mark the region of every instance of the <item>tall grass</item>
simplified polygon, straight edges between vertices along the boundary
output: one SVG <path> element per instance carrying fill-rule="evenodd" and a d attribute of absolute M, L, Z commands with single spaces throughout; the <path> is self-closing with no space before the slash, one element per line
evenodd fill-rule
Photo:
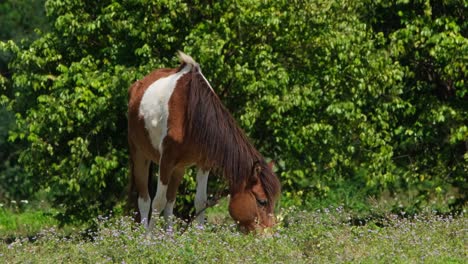
<path fill-rule="evenodd" d="M 382 263 L 411 263 L 418 262 L 441 263 L 465 263 L 467 256 L 467 233 L 468 219 L 462 214 L 456 217 L 438 215 L 432 212 L 426 212 L 408 217 L 388 213 L 378 218 L 364 218 L 356 220 L 353 214 L 339 207 L 319 210 L 311 212 L 291 208 L 281 211 L 278 216 L 279 222 L 277 226 L 263 234 L 247 235 L 240 233 L 232 222 L 218 212 L 209 214 L 209 223 L 202 228 L 190 225 L 188 228 L 184 222 L 176 220 L 172 230 L 165 230 L 163 221 L 158 221 L 154 229 L 149 233 L 126 217 L 101 218 L 97 220 L 97 229 L 84 234 L 78 229 L 69 237 L 54 228 L 45 229 L 32 238 L 17 239 L 11 243 L 0 244 L 0 263 L 61 263 L 65 262 L 82 263 L 341 263 L 345 262 Z"/>

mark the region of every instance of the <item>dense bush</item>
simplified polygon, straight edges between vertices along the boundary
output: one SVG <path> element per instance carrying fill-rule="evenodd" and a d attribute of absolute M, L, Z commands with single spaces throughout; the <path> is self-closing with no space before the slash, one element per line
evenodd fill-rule
<path fill-rule="evenodd" d="M 466 63 L 468 56 L 467 24 L 465 16 L 466 3 L 447 1 L 436 3 L 426 0 L 396 2 L 360 0 L 256 1 L 252 0 L 212 2 L 208 1 L 101 1 L 88 3 L 75 0 L 48 0 L 45 7 L 53 28 L 28 46 L 9 41 L 0 43 L 0 48 L 13 54 L 9 67 L 13 75 L 8 81 L 3 99 L 16 114 L 17 127 L 10 131 L 10 141 L 28 142 L 19 159 L 38 184 L 50 192 L 56 203 L 65 205 L 67 220 L 88 218 L 112 207 L 122 198 L 127 180 L 126 114 L 126 91 L 130 83 L 157 67 L 173 67 L 177 65 L 176 50 L 183 50 L 199 61 L 205 74 L 216 91 L 264 155 L 276 161 L 285 196 L 301 199 L 301 195 L 326 196 L 333 193 L 333 187 L 352 183 L 356 189 L 373 195 L 384 188 L 408 188 L 420 185 L 425 193 L 443 193 L 452 185 L 467 191 L 465 176 L 468 171 L 468 96 Z"/>
<path fill-rule="evenodd" d="M 35 184 L 30 174 L 27 173 L 18 162 L 19 153 L 25 148 L 26 142 L 12 142 L 7 140 L 8 136 L 9 130 L 13 129 L 15 123 L 14 114 L 5 107 L 2 103 L 6 98 L 2 97 L 0 100 L 0 195 L 0 201 L 19 200 L 34 196 Z M 25 0 L 21 1 L 9 0 L 0 2 L 0 41 L 12 40 L 18 43 L 23 42 L 26 46 L 39 36 L 34 31 L 44 31 L 48 29 L 48 25 L 43 6 L 46 0 Z M 10 97 L 14 94 L 11 89 L 5 90 L 5 78 L 9 78 L 13 74 L 8 67 L 8 62 L 12 59 L 13 54 L 0 50 L 0 94 Z"/>

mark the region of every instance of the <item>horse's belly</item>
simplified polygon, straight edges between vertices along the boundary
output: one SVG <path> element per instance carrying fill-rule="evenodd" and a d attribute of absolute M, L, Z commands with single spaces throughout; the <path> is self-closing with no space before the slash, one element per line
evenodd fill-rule
<path fill-rule="evenodd" d="M 145 127 L 148 133 L 152 146 L 162 154 L 162 143 L 167 133 L 167 123 L 169 114 L 168 103 L 177 83 L 178 79 L 190 70 L 191 66 L 187 66 L 183 69 L 176 73 L 163 78 L 159 79 L 150 85 L 143 95 L 140 105 L 139 112 L 144 119 Z"/>

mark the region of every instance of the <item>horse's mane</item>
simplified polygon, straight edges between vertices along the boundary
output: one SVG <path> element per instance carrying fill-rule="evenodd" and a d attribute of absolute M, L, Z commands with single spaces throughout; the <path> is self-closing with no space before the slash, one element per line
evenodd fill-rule
<path fill-rule="evenodd" d="M 249 183 L 253 174 L 253 167 L 258 163 L 262 168 L 262 172 L 259 178 L 261 182 L 268 199 L 275 199 L 279 193 L 280 189 L 280 184 L 278 179 L 267 165 L 261 154 L 257 151 L 243 131 L 237 124 L 234 118 L 222 103 L 202 74 L 199 65 L 192 59 L 187 59 L 181 55 L 182 64 L 192 64 L 190 85 L 188 92 L 185 132 L 187 139 L 198 144 L 201 150 L 202 163 L 206 166 L 212 168 L 218 168 L 222 170 L 225 177 L 228 179 L 231 193 L 235 193 L 241 190 L 245 183 Z"/>

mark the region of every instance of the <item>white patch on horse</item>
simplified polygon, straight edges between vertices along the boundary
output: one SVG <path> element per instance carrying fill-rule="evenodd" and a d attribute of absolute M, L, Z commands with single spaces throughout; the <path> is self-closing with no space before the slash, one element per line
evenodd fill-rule
<path fill-rule="evenodd" d="M 167 226 L 168 231 L 169 230 L 172 228 L 173 224 L 173 219 L 172 221 L 173 215 L 173 211 L 175 203 L 175 199 L 174 201 L 168 201 L 164 209 L 164 218 L 166 222 Z"/>
<path fill-rule="evenodd" d="M 138 206 L 140 214 L 141 222 L 145 227 L 148 227 L 148 218 L 150 209 L 151 201 L 148 197 L 145 201 L 145 199 L 141 197 L 138 197 Z"/>
<path fill-rule="evenodd" d="M 164 209 L 164 217 L 166 221 L 171 217 L 172 217 L 173 213 L 174 206 L 175 204 L 175 200 L 173 201 L 168 201 L 166 204 L 166 205 Z"/>
<path fill-rule="evenodd" d="M 156 220 L 155 220 L 160 214 L 166 206 L 167 202 L 166 193 L 167 193 L 168 185 L 164 185 L 159 179 L 158 182 L 156 194 L 152 202 L 152 218 L 148 228 L 152 229 Z"/>
<path fill-rule="evenodd" d="M 158 184 L 156 194 L 153 200 L 152 206 L 153 208 L 158 214 L 162 212 L 162 211 L 165 207 L 167 202 L 166 193 L 167 193 L 168 185 L 164 185 L 159 179 Z"/>
<path fill-rule="evenodd" d="M 139 109 L 139 114 L 144 117 L 146 131 L 147 130 L 153 147 L 162 154 L 162 144 L 163 140 L 167 134 L 167 124 L 169 112 L 168 107 L 169 100 L 173 92 L 179 78 L 180 78 L 191 70 L 192 66 L 188 64 L 180 71 L 164 78 L 159 79 L 150 85 L 142 97 Z"/>

